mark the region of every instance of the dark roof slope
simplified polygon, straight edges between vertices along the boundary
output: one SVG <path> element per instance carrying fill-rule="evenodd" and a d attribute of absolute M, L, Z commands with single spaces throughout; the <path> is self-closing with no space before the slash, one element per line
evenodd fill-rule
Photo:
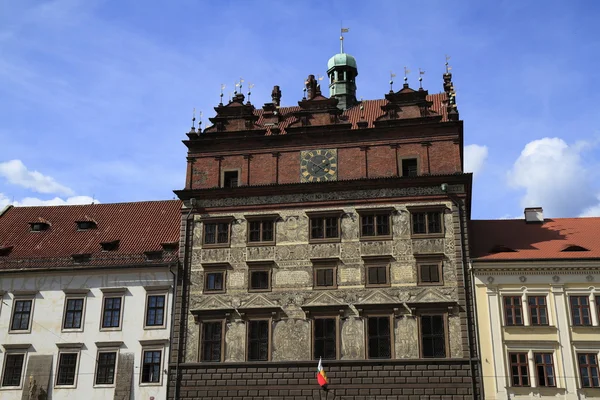
<path fill-rule="evenodd" d="M 526 223 L 524 219 L 514 220 L 472 220 L 470 226 L 471 258 L 482 261 L 514 261 L 536 259 L 581 259 L 600 258 L 600 217 L 590 217 L 588 218 L 569 218 L 545 219 L 543 223 Z"/>
<path fill-rule="evenodd" d="M 78 264 L 86 264 L 79 266 L 130 265 L 145 261 L 144 253 L 162 250 L 162 243 L 178 243 L 180 232 L 180 216 L 181 202 L 177 200 L 171 201 L 159 201 L 61 206 L 13 207 L 0 216 L 0 249 L 5 249 L 0 255 L 0 269 L 29 268 L 48 268 Z M 96 229 L 78 230 L 77 221 L 95 221 Z M 29 225 L 34 222 L 43 222 L 49 225 L 47 229 L 37 232 L 32 232 Z M 118 248 L 103 252 L 102 243 L 118 241 Z M 72 255 L 89 254 L 90 260 L 84 263 L 74 261 Z M 177 255 L 171 250 L 170 255 L 154 261 L 164 262 Z"/>

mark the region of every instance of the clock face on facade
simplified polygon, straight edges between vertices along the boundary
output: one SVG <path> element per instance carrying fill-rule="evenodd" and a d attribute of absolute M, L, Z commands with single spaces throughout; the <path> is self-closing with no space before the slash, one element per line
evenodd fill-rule
<path fill-rule="evenodd" d="M 300 173 L 302 182 L 319 182 L 335 180 L 337 179 L 337 149 L 316 149 L 318 150 L 301 151 Z"/>

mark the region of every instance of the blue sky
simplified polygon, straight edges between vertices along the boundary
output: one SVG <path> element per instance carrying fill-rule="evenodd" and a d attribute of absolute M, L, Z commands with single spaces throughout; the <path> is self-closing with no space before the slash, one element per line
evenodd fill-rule
<path fill-rule="evenodd" d="M 400 83 L 403 67 L 425 70 L 424 87 L 431 92 L 441 92 L 445 54 L 451 55 L 458 107 L 465 126 L 466 166 L 474 172 L 473 218 L 522 217 L 523 206 L 542 206 L 549 217 L 600 215 L 599 145 L 600 63 L 600 3 L 593 1 L 373 1 L 178 1 L 0 0 L 0 204 L 57 204 L 96 201 L 111 202 L 174 198 L 171 190 L 183 188 L 185 172 L 185 147 L 181 142 L 189 128 L 192 109 L 202 110 L 207 121 L 219 99 L 219 84 L 226 83 L 228 92 L 240 77 L 254 84 L 252 99 L 256 105 L 269 101 L 272 85 L 281 85 L 283 105 L 294 105 L 302 96 L 303 81 L 308 74 L 325 74 L 327 59 L 338 51 L 340 21 L 351 30 L 346 36 L 345 50 L 356 57 L 359 69 L 358 96 L 367 99 L 381 98 L 387 92 L 390 69 L 396 72 Z M 418 86 L 415 72 L 408 76 L 412 87 Z"/>

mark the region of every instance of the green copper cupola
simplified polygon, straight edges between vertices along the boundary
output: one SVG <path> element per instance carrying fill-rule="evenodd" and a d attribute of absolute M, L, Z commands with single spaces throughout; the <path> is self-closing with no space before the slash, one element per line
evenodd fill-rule
<path fill-rule="evenodd" d="M 357 64 L 354 57 L 344 52 L 343 45 L 344 36 L 340 35 L 340 53 L 335 55 L 329 59 L 327 72 L 329 80 L 330 97 L 338 99 L 338 108 L 345 110 L 349 108 L 357 102 L 356 97 L 356 77 L 358 74 Z M 348 30 L 342 29 L 342 34 Z"/>

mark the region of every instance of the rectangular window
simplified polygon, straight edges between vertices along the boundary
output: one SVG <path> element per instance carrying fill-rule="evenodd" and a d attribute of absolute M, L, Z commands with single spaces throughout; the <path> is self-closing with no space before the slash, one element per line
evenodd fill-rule
<path fill-rule="evenodd" d="M 556 387 L 555 379 L 553 363 L 553 357 L 552 353 L 534 353 L 535 366 L 537 374 L 537 387 Z"/>
<path fill-rule="evenodd" d="M 391 238 L 390 214 L 391 213 L 388 212 L 384 213 L 361 214 L 361 237 L 366 238 L 377 238 L 381 239 L 386 238 Z"/>
<path fill-rule="evenodd" d="M 103 311 L 102 324 L 102 328 L 119 328 L 120 326 L 121 317 L 122 297 L 105 297 L 104 300 Z"/>
<path fill-rule="evenodd" d="M 547 305 L 545 296 L 529 296 L 528 301 L 530 316 L 530 321 L 531 325 L 548 325 Z"/>
<path fill-rule="evenodd" d="M 250 269 L 249 271 L 250 277 L 249 282 L 250 286 L 249 287 L 249 291 L 267 291 L 271 290 L 271 269 Z"/>
<path fill-rule="evenodd" d="M 95 385 L 114 385 L 114 380 L 116 364 L 117 352 L 112 352 L 100 352 L 98 355 Z"/>
<path fill-rule="evenodd" d="M 73 386 L 75 382 L 76 373 L 78 357 L 79 353 L 59 353 L 59 361 L 57 375 L 57 379 L 56 386 Z"/>
<path fill-rule="evenodd" d="M 418 174 L 418 166 L 417 159 L 415 158 L 408 158 L 406 159 L 402 159 L 402 176 L 406 177 L 409 176 L 417 176 Z"/>
<path fill-rule="evenodd" d="M 204 245 L 225 245 L 229 244 L 230 232 L 230 222 L 218 222 L 210 223 L 206 222 L 208 223 L 204 223 Z"/>
<path fill-rule="evenodd" d="M 446 358 L 446 342 L 445 323 L 443 315 L 424 315 L 420 316 L 421 330 L 422 358 Z"/>
<path fill-rule="evenodd" d="M 13 304 L 14 304 L 13 315 L 11 325 L 11 331 L 28 331 L 30 328 L 30 320 L 33 300 L 15 300 Z"/>
<path fill-rule="evenodd" d="M 335 288 L 337 285 L 337 271 L 336 267 L 314 267 L 314 288 Z"/>
<path fill-rule="evenodd" d="M 269 330 L 270 320 L 253 320 L 248 322 L 248 361 L 268 361 L 269 357 Z"/>
<path fill-rule="evenodd" d="M 590 315 L 589 296 L 570 296 L 569 298 L 570 302 L 572 318 L 572 324 L 575 326 L 588 326 L 592 325 Z"/>
<path fill-rule="evenodd" d="M 2 381 L 2 387 L 17 387 L 21 386 L 21 377 L 23 372 L 23 368 L 25 359 L 25 354 L 22 353 L 18 354 L 5 353 L 4 371 Z"/>
<path fill-rule="evenodd" d="M 337 319 L 333 318 L 315 318 L 313 322 L 314 324 L 314 330 L 313 355 L 314 359 L 322 358 L 325 359 L 337 359 Z"/>
<path fill-rule="evenodd" d="M 522 307 L 522 302 L 520 296 L 504 296 L 503 299 L 504 304 L 505 324 L 507 326 L 523 326 Z"/>
<path fill-rule="evenodd" d="M 322 240 L 326 240 L 339 239 L 340 235 L 339 224 L 339 216 L 332 216 L 330 217 L 314 217 L 310 218 L 310 239 L 317 241 Z"/>
<path fill-rule="evenodd" d="M 205 292 L 223 292 L 225 287 L 225 271 L 214 271 L 212 272 L 207 272 L 205 275 Z"/>
<path fill-rule="evenodd" d="M 511 386 L 516 387 L 526 387 L 530 386 L 529 377 L 528 358 L 528 354 L 525 352 L 518 353 L 509 353 L 510 364 L 511 372 Z"/>
<path fill-rule="evenodd" d="M 390 316 L 383 316 L 381 317 L 370 317 L 367 319 L 368 331 L 368 357 L 371 359 L 387 359 L 391 358 L 391 341 Z"/>
<path fill-rule="evenodd" d="M 442 261 L 436 262 L 425 262 L 417 264 L 418 274 L 418 283 L 421 285 L 437 285 L 442 284 Z"/>
<path fill-rule="evenodd" d="M 413 235 L 421 235 L 442 234 L 442 211 L 430 211 L 428 212 L 412 212 L 412 231 Z"/>
<path fill-rule="evenodd" d="M 272 244 L 274 241 L 274 220 L 253 220 L 248 222 L 248 227 L 249 231 L 248 236 L 248 243 L 267 243 Z"/>
<path fill-rule="evenodd" d="M 64 321 L 63 322 L 63 329 L 81 329 L 82 325 L 83 314 L 84 298 L 67 298 L 66 300 Z"/>
<path fill-rule="evenodd" d="M 161 379 L 161 363 L 162 351 L 158 350 L 144 350 L 143 353 L 142 371 L 141 382 L 144 383 L 160 383 Z"/>
<path fill-rule="evenodd" d="M 238 185 L 239 175 L 239 171 L 235 170 L 236 171 L 224 171 L 223 176 L 223 187 L 227 188 L 231 188 L 239 186 Z"/>
<path fill-rule="evenodd" d="M 389 269 L 388 265 L 366 265 L 367 275 L 367 286 L 378 286 L 389 285 Z"/>
<path fill-rule="evenodd" d="M 222 359 L 223 321 L 216 321 L 214 322 L 203 322 L 202 325 L 201 352 L 201 361 L 208 362 L 220 362 Z"/>
<path fill-rule="evenodd" d="M 146 326 L 163 326 L 165 321 L 164 319 L 165 303 L 166 295 L 147 295 L 146 320 Z"/>
<path fill-rule="evenodd" d="M 598 361 L 596 353 L 579 353 L 577 356 L 580 373 L 581 381 L 581 386 L 584 388 L 600 388 L 599 371 Z"/>

